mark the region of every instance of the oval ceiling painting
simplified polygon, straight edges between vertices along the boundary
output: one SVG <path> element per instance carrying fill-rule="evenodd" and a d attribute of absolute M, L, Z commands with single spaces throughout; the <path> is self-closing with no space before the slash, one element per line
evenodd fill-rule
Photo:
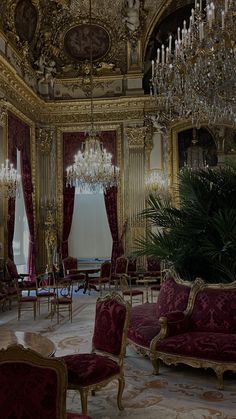
<path fill-rule="evenodd" d="M 21 40 L 30 42 L 32 40 L 35 33 L 36 28 L 37 24 L 37 18 L 38 16 L 36 7 L 32 4 L 30 0 L 20 0 L 17 4 L 15 10 L 15 15 L 14 17 L 15 21 L 15 25 L 16 31 L 19 36 Z"/>
<path fill-rule="evenodd" d="M 70 29 L 66 34 L 64 40 L 64 45 L 66 53 L 74 59 L 81 61 L 90 60 L 90 55 L 92 52 L 92 61 L 100 59 L 105 56 L 108 52 L 110 48 L 110 38 L 108 32 L 104 28 L 97 24 L 81 24 Z"/>

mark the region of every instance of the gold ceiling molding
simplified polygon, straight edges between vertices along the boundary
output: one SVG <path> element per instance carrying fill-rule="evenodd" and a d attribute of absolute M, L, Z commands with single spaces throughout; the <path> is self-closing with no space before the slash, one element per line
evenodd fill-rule
<path fill-rule="evenodd" d="M 4 57 L 0 55 L 0 88 L 4 94 L 6 98 L 10 100 L 19 108 L 34 120 L 36 115 L 38 114 L 38 109 L 43 106 L 43 100 L 39 98 L 36 94 L 21 78 L 16 72 L 8 61 L 6 61 Z"/>
<path fill-rule="evenodd" d="M 51 102 L 47 102 L 40 98 L 20 77 L 4 57 L 0 55 L 0 89 L 7 101 L 11 103 L 24 114 L 28 118 L 32 121 L 50 124 L 89 123 L 90 119 L 90 102 L 87 100 L 78 100 Z M 148 96 L 132 97 L 128 97 L 98 99 L 94 101 L 94 115 L 95 121 L 102 122 L 116 120 L 116 121 L 131 120 L 143 120 L 145 110 L 149 112 L 156 110 L 156 102 Z"/>

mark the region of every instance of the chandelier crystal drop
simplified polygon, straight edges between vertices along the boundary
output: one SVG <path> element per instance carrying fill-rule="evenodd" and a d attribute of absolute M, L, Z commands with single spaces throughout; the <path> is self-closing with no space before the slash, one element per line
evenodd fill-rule
<path fill-rule="evenodd" d="M 210 123 L 224 122 L 231 123 L 236 123 L 236 1 L 230 0 L 224 0 L 206 1 L 206 7 L 203 11 L 202 0 L 195 1 L 195 9 L 192 9 L 189 22 L 184 21 L 182 29 L 178 28 L 176 40 L 170 34 L 168 46 L 163 46 L 157 50 L 157 59 L 152 62 L 152 93 L 160 95 L 167 109 L 177 113 L 182 117 L 192 117 L 193 123 L 198 126 L 203 121 Z"/>
<path fill-rule="evenodd" d="M 2 197 L 11 198 L 15 198 L 18 193 L 19 195 L 20 177 L 20 176 L 14 168 L 12 163 L 8 163 L 10 162 L 7 158 L 4 165 L 4 163 L 1 164 L 0 171 L 0 196 Z"/>

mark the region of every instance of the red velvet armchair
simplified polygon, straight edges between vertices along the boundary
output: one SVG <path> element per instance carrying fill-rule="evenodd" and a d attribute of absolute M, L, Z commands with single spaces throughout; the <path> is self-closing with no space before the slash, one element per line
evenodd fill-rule
<path fill-rule="evenodd" d="M 29 349 L 25 349 L 22 345 L 14 345 L 0 351 L 0 386 L 1 390 L 0 405 L 1 418 L 8 419 L 42 418 L 45 419 L 89 419 L 89 417 L 72 413 L 66 413 L 67 370 L 64 363 L 60 360 L 55 358 L 45 357 Z"/>
<path fill-rule="evenodd" d="M 124 301 L 122 297 L 115 293 L 113 293 L 97 300 L 94 330 L 92 342 L 92 353 L 68 355 L 63 358 L 67 366 L 68 374 L 68 388 L 78 390 L 80 394 L 83 414 L 87 414 L 87 398 L 89 392 L 99 390 L 113 380 L 118 380 L 119 385 L 118 388 L 117 403 L 120 410 L 123 409 L 121 402 L 122 395 L 125 384 L 123 368 L 123 361 L 126 350 L 126 340 L 128 327 L 130 316 L 130 304 Z"/>

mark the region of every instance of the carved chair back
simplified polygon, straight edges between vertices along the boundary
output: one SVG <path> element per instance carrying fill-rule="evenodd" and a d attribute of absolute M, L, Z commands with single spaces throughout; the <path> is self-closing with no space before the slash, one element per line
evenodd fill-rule
<path fill-rule="evenodd" d="M 45 357 L 29 349 L 25 349 L 22 345 L 14 345 L 0 351 L 0 382 L 2 397 L 0 397 L 0 406 L 1 416 L 5 419 L 16 418 L 14 419 L 26 418 L 41 417 L 45 419 L 57 418 L 58 419 L 66 419 L 66 400 L 67 378 L 67 370 L 63 361 L 55 358 Z"/>
<path fill-rule="evenodd" d="M 69 256 L 67 258 L 63 259 L 62 263 L 63 265 L 63 270 L 64 276 L 65 276 L 70 273 L 70 270 L 74 270 L 77 269 L 77 258 Z"/>
<path fill-rule="evenodd" d="M 123 358 L 125 354 L 126 346 L 126 341 L 130 316 L 130 304 L 124 300 L 121 296 L 115 293 L 113 293 L 103 298 L 98 298 L 96 305 L 95 323 L 92 344 L 92 351 L 94 352 L 99 351 L 119 358 L 119 364 L 123 365 Z"/>

